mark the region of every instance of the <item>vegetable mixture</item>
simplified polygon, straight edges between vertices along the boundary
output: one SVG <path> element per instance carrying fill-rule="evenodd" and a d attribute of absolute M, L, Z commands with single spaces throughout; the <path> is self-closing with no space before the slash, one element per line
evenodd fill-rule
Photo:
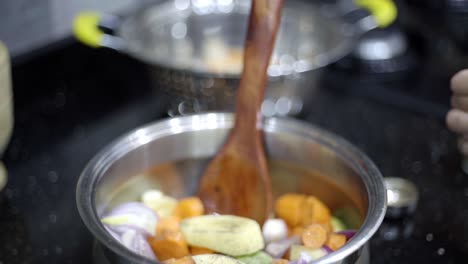
<path fill-rule="evenodd" d="M 280 196 L 275 202 L 275 218 L 267 220 L 262 227 L 254 220 L 232 215 L 205 214 L 203 205 L 199 197 L 190 197 L 178 200 L 168 196 L 157 190 L 148 190 L 142 196 L 140 202 L 130 202 L 119 205 L 101 220 L 108 232 L 117 240 L 129 249 L 150 259 L 161 261 L 166 264 L 187 264 L 191 263 L 202 264 L 228 263 L 287 264 L 303 264 L 310 263 L 340 248 L 354 236 L 355 230 L 348 230 L 343 220 L 331 214 L 330 209 L 321 201 L 313 196 L 291 193 Z"/>

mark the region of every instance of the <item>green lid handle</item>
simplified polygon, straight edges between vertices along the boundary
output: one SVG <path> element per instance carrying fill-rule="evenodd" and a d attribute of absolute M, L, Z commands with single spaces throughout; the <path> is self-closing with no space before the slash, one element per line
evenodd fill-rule
<path fill-rule="evenodd" d="M 105 33 L 99 29 L 98 25 L 100 18 L 100 14 L 96 12 L 82 12 L 75 17 L 73 24 L 73 33 L 76 38 L 81 42 L 91 47 L 95 48 L 100 47 Z"/>
<path fill-rule="evenodd" d="M 364 8 L 368 9 L 371 13 L 375 19 L 380 28 L 384 28 L 392 24 L 396 20 L 398 12 L 395 3 L 391 0 L 354 0 L 357 5 Z"/>

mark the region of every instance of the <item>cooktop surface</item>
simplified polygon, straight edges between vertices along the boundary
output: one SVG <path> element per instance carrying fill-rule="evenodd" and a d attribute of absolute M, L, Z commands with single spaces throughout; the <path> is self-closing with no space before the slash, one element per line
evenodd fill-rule
<path fill-rule="evenodd" d="M 94 154 L 118 136 L 136 127 L 166 117 L 166 99 L 157 87 L 151 86 L 145 73 L 145 66 L 120 54 L 106 50 L 92 50 L 77 44 L 73 44 L 13 68 L 15 103 L 15 126 L 12 139 L 3 158 L 9 173 L 8 186 L 0 193 L 0 264 L 36 263 L 92 263 L 94 240 L 79 217 L 75 203 L 75 187 L 81 171 Z M 468 257 L 468 177 L 462 173 L 454 136 L 445 127 L 442 117 L 448 107 L 448 97 L 440 101 L 438 115 L 427 111 L 417 111 L 376 100 L 358 93 L 346 92 L 324 84 L 309 102 L 305 111 L 299 118 L 339 134 L 363 150 L 377 165 L 385 176 L 394 176 L 409 179 L 419 188 L 420 200 L 412 217 L 396 221 L 385 221 L 370 244 L 371 263 L 463 263 Z M 440 82 L 436 89 L 448 89 L 448 83 Z M 371 90 L 372 84 L 365 87 Z"/>

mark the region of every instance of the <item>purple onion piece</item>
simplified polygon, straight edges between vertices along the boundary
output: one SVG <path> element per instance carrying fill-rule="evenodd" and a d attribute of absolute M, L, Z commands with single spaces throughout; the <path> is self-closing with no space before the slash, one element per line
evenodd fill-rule
<path fill-rule="evenodd" d="M 147 258 L 152 260 L 156 260 L 156 258 L 149 244 L 143 235 L 135 230 L 130 229 L 121 235 L 121 243 L 126 247 L 134 252 Z"/>
<path fill-rule="evenodd" d="M 126 214 L 135 214 L 158 218 L 156 214 L 153 210 L 142 203 L 140 202 L 128 202 L 126 203 L 120 204 L 120 205 L 112 209 L 110 213 L 107 216 Z"/>
<path fill-rule="evenodd" d="M 297 259 L 295 264 L 307 264 L 311 262 L 312 262 L 313 259 L 306 253 L 302 252 L 300 255 L 299 259 L 298 260 Z"/>
<path fill-rule="evenodd" d="M 300 238 L 296 236 L 292 236 L 294 237 L 287 238 L 279 241 L 273 242 L 268 243 L 266 247 L 265 248 L 265 252 L 269 254 L 271 257 L 276 258 L 281 258 L 293 244 L 300 244 Z"/>
<path fill-rule="evenodd" d="M 346 239 L 346 241 L 348 241 L 358 232 L 355 230 L 344 230 L 336 233 L 339 234 L 345 235 Z"/>
<path fill-rule="evenodd" d="M 153 234 L 151 233 L 146 229 L 140 226 L 136 225 L 128 224 L 124 224 L 126 225 L 120 225 L 116 226 L 106 225 L 108 227 L 116 233 L 120 235 L 121 235 L 127 231 L 130 230 L 134 230 L 139 233 L 143 235 L 145 237 L 153 236 Z"/>
<path fill-rule="evenodd" d="M 325 245 L 321 247 L 323 248 L 322 249 L 326 251 L 328 255 L 329 254 L 333 252 L 333 250 L 332 249 Z"/>
<path fill-rule="evenodd" d="M 112 230 L 118 234 L 121 235 L 129 229 L 133 229 L 145 236 L 149 236 L 154 235 L 155 230 L 158 218 L 155 212 L 151 209 L 146 206 L 142 203 L 136 202 L 129 202 L 120 205 L 114 208 L 110 213 L 106 215 L 103 219 L 110 217 L 127 216 L 131 216 L 135 221 L 127 223 L 114 224 L 104 223 L 107 228 Z"/>

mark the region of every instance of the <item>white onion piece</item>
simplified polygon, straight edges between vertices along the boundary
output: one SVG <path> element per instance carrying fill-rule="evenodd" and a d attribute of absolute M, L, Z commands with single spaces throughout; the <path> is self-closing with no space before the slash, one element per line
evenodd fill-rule
<path fill-rule="evenodd" d="M 110 215 L 126 214 L 130 213 L 148 215 L 152 216 L 156 216 L 155 212 L 152 209 L 140 202 L 128 202 L 119 205 L 111 210 Z"/>
<path fill-rule="evenodd" d="M 158 218 L 155 212 L 143 204 L 136 202 L 130 202 L 118 206 L 111 211 L 107 216 L 101 219 L 101 222 L 117 233 L 121 234 L 129 229 L 133 229 L 147 236 L 149 235 L 154 236 L 155 234 L 157 222 Z"/>
<path fill-rule="evenodd" d="M 301 251 L 300 258 L 297 260 L 296 264 L 307 264 L 311 262 L 312 262 L 313 259 L 312 258 L 309 254 L 302 252 Z"/>
<path fill-rule="evenodd" d="M 157 190 L 152 190 L 152 189 L 144 192 L 141 197 L 143 204 L 157 213 L 159 217 L 165 217 L 170 216 L 177 204 L 177 200 L 171 197 L 164 195 L 161 191 Z"/>
<path fill-rule="evenodd" d="M 358 232 L 355 230 L 344 230 L 336 233 L 339 234 L 345 235 L 346 239 L 346 241 L 348 241 Z"/>
<path fill-rule="evenodd" d="M 287 238 L 288 233 L 288 229 L 286 224 L 284 220 L 280 219 L 268 219 L 264 224 L 262 228 L 262 231 L 265 243 L 267 243 L 281 240 Z"/>
<path fill-rule="evenodd" d="M 136 253 L 152 260 L 156 260 L 156 258 L 150 246 L 144 236 L 140 233 L 135 230 L 129 229 L 121 235 L 121 243 L 126 247 Z"/>
<path fill-rule="evenodd" d="M 296 236 L 293 236 L 293 237 L 279 241 L 272 242 L 266 245 L 265 252 L 267 253 L 274 258 L 281 258 L 289 249 L 292 245 L 296 244 L 300 244 L 300 238 Z"/>

